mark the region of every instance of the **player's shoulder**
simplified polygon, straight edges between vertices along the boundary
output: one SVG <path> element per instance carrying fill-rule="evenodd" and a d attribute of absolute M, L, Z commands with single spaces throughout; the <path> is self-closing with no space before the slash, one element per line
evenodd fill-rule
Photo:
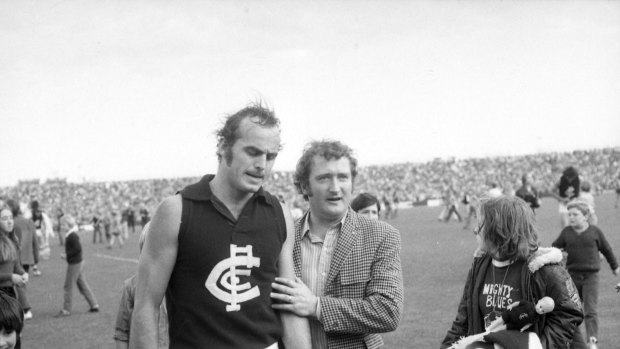
<path fill-rule="evenodd" d="M 167 197 L 161 201 L 157 208 L 153 217 L 153 224 L 159 224 L 167 222 L 179 222 L 182 214 L 182 199 L 181 195 L 177 194 Z"/>
<path fill-rule="evenodd" d="M 182 196 L 178 194 L 174 195 L 172 195 L 165 198 L 161 201 L 157 209 L 159 211 L 166 211 L 164 212 L 173 211 L 179 209 L 181 209 L 182 205 Z"/>

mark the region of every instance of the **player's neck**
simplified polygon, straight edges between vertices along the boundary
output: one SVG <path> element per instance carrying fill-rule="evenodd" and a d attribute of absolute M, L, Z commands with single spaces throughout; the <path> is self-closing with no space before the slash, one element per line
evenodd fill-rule
<path fill-rule="evenodd" d="M 227 182 L 223 181 L 216 175 L 209 184 L 212 192 L 228 209 L 232 213 L 235 218 L 238 218 L 243 208 L 254 193 L 250 192 L 240 191 L 230 186 Z"/>

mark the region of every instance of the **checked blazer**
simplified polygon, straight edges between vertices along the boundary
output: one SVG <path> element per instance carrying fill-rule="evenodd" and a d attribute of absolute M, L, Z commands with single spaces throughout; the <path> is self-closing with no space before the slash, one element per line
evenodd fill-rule
<path fill-rule="evenodd" d="M 329 348 L 344 348 L 348 349 L 367 348 L 378 348 L 384 345 L 379 333 L 394 331 L 399 323 L 403 307 L 403 285 L 400 255 L 400 234 L 397 229 L 384 222 L 364 217 L 349 209 L 339 234 L 338 239 L 330 265 L 324 295 L 320 296 L 320 305 L 321 321 L 327 337 Z M 294 258 L 295 274 L 301 278 L 301 248 L 302 228 L 308 212 L 296 222 L 295 229 Z"/>

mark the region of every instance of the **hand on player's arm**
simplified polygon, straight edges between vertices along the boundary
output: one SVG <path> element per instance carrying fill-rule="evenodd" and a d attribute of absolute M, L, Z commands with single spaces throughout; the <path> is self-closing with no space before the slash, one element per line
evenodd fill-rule
<path fill-rule="evenodd" d="M 286 348 L 307 349 L 312 349 L 310 330 L 308 319 L 293 312 L 281 311 L 280 314 L 283 326 L 283 336 L 282 340 Z M 278 264 L 278 278 L 286 278 L 290 280 L 295 278 L 294 262 L 293 257 L 293 249 L 295 238 L 295 232 L 292 218 L 290 212 L 286 206 L 282 203 L 282 209 L 284 214 L 287 231 L 287 237 L 282 247 Z"/>
<path fill-rule="evenodd" d="M 289 311 L 299 316 L 308 317 L 308 316 L 317 317 L 317 309 L 318 299 L 304 283 L 301 279 L 297 278 L 293 280 L 286 278 L 281 278 L 277 277 L 271 287 L 277 292 L 271 292 L 271 297 L 279 302 L 272 305 L 274 309 Z"/>

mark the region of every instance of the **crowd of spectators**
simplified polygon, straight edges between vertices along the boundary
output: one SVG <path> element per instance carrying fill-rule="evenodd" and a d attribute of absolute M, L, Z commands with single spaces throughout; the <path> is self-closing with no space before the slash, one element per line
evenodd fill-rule
<path fill-rule="evenodd" d="M 423 163 L 406 163 L 360 167 L 355 186 L 356 192 L 369 192 L 384 200 L 404 202 L 423 202 L 429 199 L 441 198 L 447 188 L 458 193 L 479 196 L 488 191 L 491 183 L 495 183 L 507 190 L 520 187 L 522 173 L 529 172 L 533 173 L 534 185 L 545 195 L 557 182 L 565 166 L 573 166 L 579 170 L 581 176 L 591 182 L 593 194 L 616 189 L 620 168 L 620 147 L 558 153 L 542 153 L 531 155 L 460 159 L 436 159 Z M 72 183 L 63 179 L 19 181 L 15 186 L 0 188 L 0 199 L 16 198 L 25 204 L 36 199 L 52 218 L 63 212 L 73 215 L 82 223 L 89 223 L 94 216 L 114 211 L 119 212 L 127 207 L 134 210 L 145 209 L 151 212 L 163 198 L 198 180 L 199 176 L 184 178 L 137 180 L 129 181 Z M 292 172 L 274 172 L 265 185 L 268 190 L 281 196 L 284 200 L 301 205 L 303 201 L 295 191 Z"/>

